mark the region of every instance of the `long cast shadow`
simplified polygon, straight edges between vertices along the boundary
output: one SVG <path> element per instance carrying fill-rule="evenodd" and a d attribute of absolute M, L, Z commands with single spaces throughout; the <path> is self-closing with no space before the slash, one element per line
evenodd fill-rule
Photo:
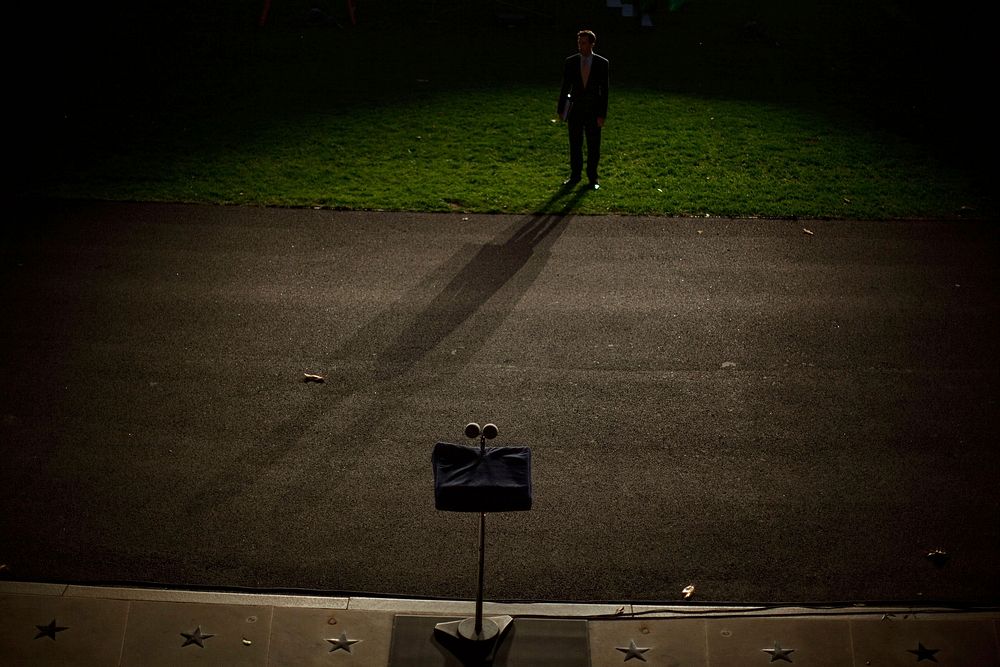
<path fill-rule="evenodd" d="M 381 314 L 375 317 L 329 354 L 331 363 L 345 365 L 344 372 L 328 379 L 329 391 L 320 393 L 261 436 L 258 446 L 249 447 L 240 463 L 243 475 L 217 475 L 206 481 L 203 492 L 191 500 L 190 510 L 208 509 L 222 500 L 233 499 L 246 491 L 261 492 L 262 474 L 271 469 L 279 470 L 300 453 L 296 443 L 351 397 L 360 394 L 379 395 L 349 422 L 340 421 L 333 426 L 340 441 L 364 438 L 371 434 L 365 425 L 385 410 L 392 396 L 412 392 L 434 377 L 407 373 L 467 322 L 460 353 L 449 357 L 451 369 L 461 367 L 471 359 L 504 321 L 544 267 L 550 249 L 566 228 L 578 203 L 586 194 L 586 190 L 558 191 L 539 209 L 547 210 L 561 203 L 554 213 L 537 214 L 501 232 L 494 239 L 477 248 L 463 248 Z M 448 275 L 453 275 L 441 290 L 414 314 L 413 305 L 426 301 L 428 292 Z M 393 330 L 399 334 L 382 348 L 379 344 Z M 286 508 L 293 498 L 284 498 L 274 506 Z M 453 268 L 463 257 L 469 258 L 456 274 Z M 283 496 L 296 491 L 271 490 Z M 490 309 L 483 308 L 492 299 Z"/>
<path fill-rule="evenodd" d="M 535 215 L 519 226 L 508 229 L 480 248 L 408 325 L 402 328 L 397 338 L 379 354 L 372 383 L 384 383 L 399 379 L 450 335 L 475 315 L 522 271 L 531 259 L 535 258 L 532 275 L 524 277 L 490 312 L 476 318 L 474 330 L 463 351 L 463 356 L 467 356 L 481 347 L 531 285 L 544 265 L 549 250 L 565 229 L 570 219 L 569 214 L 586 192 L 578 189 L 555 213 Z M 400 315 L 391 311 L 371 322 L 342 346 L 341 351 L 345 358 L 357 357 L 362 350 L 370 350 L 374 330 L 383 332 L 387 326 L 393 326 Z M 399 302 L 405 304 L 419 300 L 428 288 L 425 280 Z M 556 193 L 542 209 L 547 209 L 561 198 L 562 193 Z M 450 259 L 443 268 L 454 265 Z"/>

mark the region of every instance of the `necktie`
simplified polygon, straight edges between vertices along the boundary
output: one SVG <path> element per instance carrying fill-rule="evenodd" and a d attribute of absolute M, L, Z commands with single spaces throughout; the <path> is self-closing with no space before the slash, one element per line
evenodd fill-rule
<path fill-rule="evenodd" d="M 583 59 L 581 67 L 581 74 L 584 87 L 586 87 L 588 82 L 590 71 L 590 63 L 588 59 Z"/>

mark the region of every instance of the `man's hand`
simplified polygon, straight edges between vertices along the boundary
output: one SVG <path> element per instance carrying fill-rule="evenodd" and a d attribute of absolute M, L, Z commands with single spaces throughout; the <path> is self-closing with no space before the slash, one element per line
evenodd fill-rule
<path fill-rule="evenodd" d="M 597 124 L 599 128 L 603 128 L 605 123 L 605 118 L 599 116 L 596 120 Z"/>

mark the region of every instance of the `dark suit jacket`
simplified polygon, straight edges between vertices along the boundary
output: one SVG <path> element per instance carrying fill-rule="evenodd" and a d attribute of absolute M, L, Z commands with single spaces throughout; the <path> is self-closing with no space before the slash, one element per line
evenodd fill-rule
<path fill-rule="evenodd" d="M 608 105 L 609 61 L 594 52 L 586 89 L 583 84 L 580 68 L 581 55 L 578 53 L 565 60 L 561 89 L 558 104 L 558 113 L 562 115 L 569 94 L 572 100 L 571 115 L 579 115 L 584 118 L 606 118 Z"/>

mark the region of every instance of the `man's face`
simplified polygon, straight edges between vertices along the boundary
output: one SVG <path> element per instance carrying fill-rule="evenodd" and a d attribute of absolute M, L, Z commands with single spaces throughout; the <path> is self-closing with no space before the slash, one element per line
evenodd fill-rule
<path fill-rule="evenodd" d="M 589 56 L 592 52 L 593 46 L 590 41 L 588 35 L 579 35 L 577 39 L 578 49 L 581 54 L 585 56 Z"/>

